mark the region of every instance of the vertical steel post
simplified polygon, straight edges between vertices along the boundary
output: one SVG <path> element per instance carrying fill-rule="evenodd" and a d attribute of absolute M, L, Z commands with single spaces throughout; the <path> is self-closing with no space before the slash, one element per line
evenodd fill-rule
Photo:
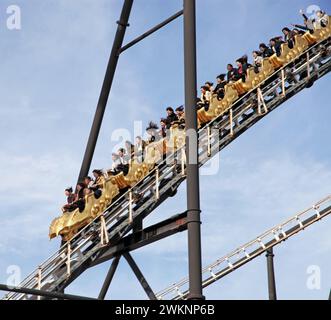
<path fill-rule="evenodd" d="M 112 49 L 107 68 L 99 99 L 90 133 L 84 156 L 82 164 L 79 175 L 78 181 L 80 181 L 83 177 L 87 176 L 90 169 L 91 164 L 95 149 L 101 126 L 106 107 L 113 81 L 119 57 L 120 52 L 123 42 L 131 10 L 133 4 L 133 0 L 125 0 L 122 10 L 121 14 L 120 19 L 117 23 L 118 25 Z"/>
<path fill-rule="evenodd" d="M 269 248 L 271 249 L 268 249 L 266 254 L 267 260 L 267 264 L 268 280 L 268 284 L 269 300 L 277 300 L 276 287 L 275 276 L 274 267 L 274 263 L 273 258 L 274 260 L 273 248 Z"/>
<path fill-rule="evenodd" d="M 196 17 L 195 0 L 184 0 L 184 63 L 185 85 L 185 105 L 186 131 L 187 187 L 188 241 L 189 275 L 189 294 L 188 299 L 195 300 L 200 300 L 204 299 L 202 292 L 201 255 L 201 232 L 200 209 L 199 182 L 198 152 L 197 127 L 197 112 L 196 108 L 197 86 L 196 57 Z"/>

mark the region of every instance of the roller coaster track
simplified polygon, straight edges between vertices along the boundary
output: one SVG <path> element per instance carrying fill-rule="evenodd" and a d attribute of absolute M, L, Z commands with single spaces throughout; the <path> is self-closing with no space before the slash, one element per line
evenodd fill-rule
<path fill-rule="evenodd" d="M 203 269 L 202 272 L 204 288 L 219 280 L 230 273 L 256 258 L 269 249 L 279 244 L 305 229 L 309 226 L 317 222 L 331 214 L 331 195 L 330 195 L 309 208 L 295 215 L 284 222 L 266 231 L 251 241 L 242 245 Z M 186 278 L 155 294 L 159 300 L 166 299 L 180 300 L 186 298 L 188 294 L 188 288 L 189 280 Z"/>
<path fill-rule="evenodd" d="M 139 183 L 123 194 L 106 209 L 102 215 L 98 217 L 82 230 L 22 281 L 20 287 L 46 290 L 54 292 L 63 290 L 82 273 L 97 262 L 99 257 L 108 249 L 113 246 L 169 197 L 174 196 L 178 187 L 185 179 L 185 167 L 184 146 L 177 153 L 164 160 Z M 331 71 L 330 38 L 311 47 L 294 60 L 282 67 L 255 88 L 233 103 L 228 112 L 212 120 L 199 130 L 199 163 L 201 167 L 221 150 L 268 114 L 293 96 L 308 87 Z M 30 299 L 29 295 L 18 293 L 9 293 L 3 299 Z M 144 193 L 144 201 L 136 204 L 132 201 L 132 192 Z"/>

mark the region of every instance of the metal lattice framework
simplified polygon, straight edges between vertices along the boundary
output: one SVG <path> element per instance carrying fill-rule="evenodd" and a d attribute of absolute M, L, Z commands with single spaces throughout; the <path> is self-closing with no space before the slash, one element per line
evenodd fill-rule
<path fill-rule="evenodd" d="M 99 298 L 104 298 L 119 261 L 121 255 L 124 256 L 141 282 L 149 298 L 153 299 L 160 298 L 170 295 L 175 299 L 187 297 L 188 293 L 186 287 L 188 280 L 186 279 L 160 293 L 155 295 L 129 253 L 133 250 L 176 233 L 187 229 L 189 220 L 187 212 L 171 218 L 154 226 L 143 229 L 143 220 L 155 209 L 169 197 L 174 196 L 180 184 L 186 180 L 188 174 L 185 153 L 185 145 L 175 153 L 169 156 L 158 164 L 144 179 L 122 195 L 104 211 L 102 215 L 96 218 L 71 239 L 20 283 L 20 287 L 33 290 L 42 290 L 50 292 L 61 292 L 87 269 L 114 258 L 113 262 Z M 228 112 L 212 120 L 198 131 L 199 148 L 198 152 L 199 166 L 202 166 L 219 153 L 222 149 L 263 118 L 292 97 L 331 71 L 331 60 L 330 39 L 326 39 L 308 49 L 298 57 L 281 68 L 230 106 Z M 255 251 L 248 253 L 247 249 L 257 244 L 256 240 L 244 246 L 246 250 L 241 250 L 247 259 L 229 262 L 239 251 L 236 251 L 203 270 L 204 277 L 209 273 L 211 277 L 204 278 L 201 286 L 206 286 L 239 267 L 261 253 L 292 235 L 290 229 L 283 230 L 287 224 L 280 229 L 274 229 L 268 236 L 274 234 L 274 240 L 269 241 Z M 33 297 L 27 293 L 17 292 L 10 292 L 4 299 L 28 299 Z M 144 193 L 144 201 L 137 204 L 133 202 L 133 192 Z M 153 32 L 182 14 L 181 11 L 155 28 Z M 314 222 L 298 220 L 300 229 Z M 325 216 L 324 212 L 319 211 L 315 219 L 318 220 Z M 119 23 L 119 28 L 124 28 L 128 25 L 123 21 L 122 17 Z M 227 268 L 221 270 L 217 269 L 224 262 L 228 264 Z M 281 229 L 284 233 L 278 234 Z M 273 231 L 277 233 L 277 239 Z"/>

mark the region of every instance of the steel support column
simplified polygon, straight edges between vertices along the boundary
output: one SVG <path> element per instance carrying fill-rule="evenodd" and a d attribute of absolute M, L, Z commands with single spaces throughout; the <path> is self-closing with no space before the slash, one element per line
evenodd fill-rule
<path fill-rule="evenodd" d="M 104 300 L 110 285 L 114 275 L 116 271 L 120 260 L 120 256 L 118 256 L 114 258 L 108 272 L 104 282 L 101 290 L 97 299 Z"/>
<path fill-rule="evenodd" d="M 123 254 L 123 255 L 129 264 L 131 268 L 135 274 L 138 280 L 142 286 L 148 297 L 152 300 L 157 300 L 157 299 L 153 291 L 149 285 L 147 281 L 137 265 L 132 257 L 129 253 L 128 253 Z"/>
<path fill-rule="evenodd" d="M 195 0 L 184 0 L 184 63 L 185 85 L 185 107 L 186 129 L 186 163 L 187 185 L 187 203 L 188 225 L 188 243 L 189 277 L 189 294 L 188 299 L 196 300 L 205 299 L 202 294 L 201 253 L 201 232 L 200 209 L 199 180 L 198 153 L 197 120 L 196 100 L 197 94 L 196 50 L 196 17 Z"/>
<path fill-rule="evenodd" d="M 267 260 L 267 264 L 268 280 L 268 284 L 269 300 L 277 300 L 276 287 L 275 275 L 274 268 L 274 259 L 273 248 L 269 248 L 271 249 L 268 249 L 266 254 Z"/>
<path fill-rule="evenodd" d="M 102 122 L 106 107 L 113 81 L 119 57 L 119 53 L 122 46 L 129 18 L 133 3 L 133 0 L 125 0 L 123 6 L 121 14 L 120 19 L 117 23 L 118 25 L 112 49 L 107 68 L 99 99 L 90 133 L 84 156 L 78 180 L 79 181 L 85 176 L 87 176 L 90 169 L 91 164 L 100 130 Z"/>

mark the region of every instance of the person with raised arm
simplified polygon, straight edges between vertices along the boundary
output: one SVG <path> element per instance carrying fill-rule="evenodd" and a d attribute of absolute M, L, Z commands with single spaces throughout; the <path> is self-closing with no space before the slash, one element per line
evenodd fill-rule
<path fill-rule="evenodd" d="M 293 27 L 307 31 L 311 32 L 309 33 L 314 33 L 314 27 L 315 19 L 313 18 L 308 18 L 302 9 L 301 11 L 300 9 L 300 14 L 301 14 L 304 20 L 304 25 L 295 24 L 291 24 Z"/>

